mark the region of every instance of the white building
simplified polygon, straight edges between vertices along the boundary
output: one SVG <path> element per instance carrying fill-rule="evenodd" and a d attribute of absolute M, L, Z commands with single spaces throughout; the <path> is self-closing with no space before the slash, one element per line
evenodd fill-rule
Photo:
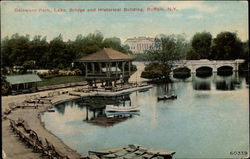
<path fill-rule="evenodd" d="M 124 43 L 124 44 L 128 45 L 131 51 L 136 54 L 143 53 L 144 53 L 145 50 L 148 50 L 154 46 L 154 38 L 146 37 L 136 37 L 132 38 L 128 38 Z"/>

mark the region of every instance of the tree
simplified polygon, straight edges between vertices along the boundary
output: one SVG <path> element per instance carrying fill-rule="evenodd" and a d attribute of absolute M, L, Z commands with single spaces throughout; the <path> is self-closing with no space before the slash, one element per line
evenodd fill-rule
<path fill-rule="evenodd" d="M 20 66 L 24 63 L 23 62 L 30 58 L 29 49 L 29 35 L 24 36 L 20 36 L 17 34 L 13 34 L 10 39 L 7 37 L 2 41 L 1 50 L 3 65 L 3 67 L 11 67 L 15 65 L 18 65 Z"/>
<path fill-rule="evenodd" d="M 108 38 L 104 39 L 103 34 L 97 30 L 95 33 L 90 33 L 85 37 L 79 33 L 74 41 L 70 40 L 66 42 L 63 41 L 63 37 L 61 34 L 49 42 L 47 42 L 46 38 L 39 35 L 34 36 L 34 37 L 31 41 L 28 35 L 22 36 L 15 34 L 10 37 L 5 37 L 1 42 L 1 54 L 2 70 L 6 70 L 14 66 L 18 66 L 27 69 L 33 68 L 54 69 L 59 68 L 63 69 L 71 67 L 71 63 L 75 60 L 88 55 L 97 51 L 105 47 L 111 47 L 116 50 L 129 54 L 131 52 L 127 46 L 121 44 L 121 40 L 116 37 Z"/>
<path fill-rule="evenodd" d="M 207 59 L 209 57 L 211 44 L 212 40 L 212 36 L 209 32 L 205 32 L 205 31 L 201 33 L 196 33 L 193 37 L 191 42 L 193 51 L 197 54 L 199 55 L 199 59 Z"/>
<path fill-rule="evenodd" d="M 187 47 L 187 43 L 186 40 L 182 39 L 175 35 L 170 35 L 168 36 L 164 35 L 160 35 L 155 38 L 155 42 L 154 47 L 146 52 L 146 53 L 151 60 L 152 61 L 157 61 L 162 64 L 165 64 L 170 65 L 171 68 L 174 60 L 178 60 L 183 56 L 184 52 L 185 49 L 183 48 Z"/>
<path fill-rule="evenodd" d="M 49 45 L 46 39 L 46 37 L 38 36 L 36 35 L 30 43 L 30 50 L 29 48 L 30 59 L 28 60 L 31 60 L 35 62 L 35 67 L 38 68 L 45 68 L 47 65 L 47 58 L 49 49 Z"/>
<path fill-rule="evenodd" d="M 170 68 L 166 65 L 158 63 L 151 63 L 147 65 L 141 75 L 142 78 L 153 79 L 161 79 L 167 77 L 170 72 Z"/>
<path fill-rule="evenodd" d="M 126 45 L 122 45 L 121 42 L 120 38 L 114 37 L 110 38 L 105 38 L 103 42 L 103 47 L 109 48 L 113 48 L 113 49 L 117 50 L 126 54 L 131 54 L 132 52 L 130 51 L 128 46 Z"/>
<path fill-rule="evenodd" d="M 218 34 L 215 39 L 213 39 L 211 50 L 211 54 L 210 59 L 221 60 L 233 60 L 241 57 L 243 51 L 242 44 L 241 40 L 238 38 L 236 33 L 228 32 L 222 32 Z"/>
<path fill-rule="evenodd" d="M 173 35 L 165 36 L 167 35 L 158 35 L 155 39 L 155 43 L 153 48 L 145 52 L 153 63 L 151 63 L 147 66 L 146 66 L 144 71 L 142 73 L 142 77 L 144 78 L 159 79 L 167 77 L 171 71 L 172 66 L 173 68 L 174 62 L 175 60 L 179 60 L 185 53 L 184 53 L 186 49 L 184 49 L 188 46 L 187 42 L 183 36 Z"/>
<path fill-rule="evenodd" d="M 242 43 L 244 44 L 242 45 L 243 49 L 242 53 L 240 57 L 241 58 L 247 60 L 245 61 L 249 61 L 249 40 L 246 41 Z"/>
<path fill-rule="evenodd" d="M 26 60 L 22 66 L 25 73 L 26 73 L 28 69 L 34 69 L 35 67 L 35 61 L 31 60 L 27 61 Z"/>
<path fill-rule="evenodd" d="M 186 60 L 199 60 L 200 59 L 200 55 L 191 48 L 192 49 L 189 49 L 186 55 Z"/>
<path fill-rule="evenodd" d="M 63 40 L 63 38 L 61 34 L 59 36 L 55 38 L 51 41 L 50 40 L 49 47 L 49 51 L 47 57 L 47 67 L 50 68 L 63 68 L 69 66 L 72 61 L 68 61 L 71 59 L 70 54 L 66 53 L 67 45 Z"/>
<path fill-rule="evenodd" d="M 1 76 L 1 91 L 2 95 L 8 95 L 10 92 L 10 86 L 8 82 L 6 81 L 6 77 L 2 75 Z"/>

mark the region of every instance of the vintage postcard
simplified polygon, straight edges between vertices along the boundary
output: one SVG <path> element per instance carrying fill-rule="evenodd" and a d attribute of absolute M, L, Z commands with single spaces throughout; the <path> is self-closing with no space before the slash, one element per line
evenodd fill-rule
<path fill-rule="evenodd" d="M 249 62 L 248 1 L 242 1 L 1 1 L 1 62 L 2 158 L 7 159 L 85 159 L 115 158 L 134 159 L 168 159 L 172 158 L 183 159 L 249 158 Z"/>

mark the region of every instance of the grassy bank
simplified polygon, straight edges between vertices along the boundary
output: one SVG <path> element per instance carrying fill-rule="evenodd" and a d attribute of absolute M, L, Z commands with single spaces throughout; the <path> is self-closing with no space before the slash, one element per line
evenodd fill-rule
<path fill-rule="evenodd" d="M 63 84 L 75 82 L 80 82 L 85 81 L 84 77 L 82 76 L 57 76 L 59 77 L 44 78 L 43 77 L 41 82 L 38 82 L 37 86 L 39 87 L 46 86 L 61 84 Z"/>

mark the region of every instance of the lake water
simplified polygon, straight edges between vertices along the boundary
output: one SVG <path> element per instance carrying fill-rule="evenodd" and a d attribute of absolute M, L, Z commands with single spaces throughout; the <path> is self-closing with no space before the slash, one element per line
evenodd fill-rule
<path fill-rule="evenodd" d="M 45 127 L 61 139 L 72 148 L 83 154 L 87 154 L 89 150 L 107 149 L 130 144 L 138 144 L 152 149 L 168 151 L 176 151 L 174 158 L 240 158 L 246 155 L 230 155 L 230 152 L 238 151 L 249 154 L 249 93 L 248 86 L 245 78 L 233 72 L 233 75 L 225 77 L 219 76 L 215 74 L 206 78 L 200 78 L 193 75 L 189 78 L 185 80 L 174 79 L 174 83 L 156 85 L 147 91 L 143 92 L 134 92 L 127 96 L 120 105 L 140 105 L 140 113 L 126 117 L 113 119 L 106 119 L 104 110 L 91 110 L 81 104 L 81 100 L 66 102 L 55 107 L 56 112 L 42 114 L 42 120 L 45 124 Z M 179 97 L 175 100 L 161 101 L 157 101 L 157 97 L 162 95 L 174 93 Z"/>

